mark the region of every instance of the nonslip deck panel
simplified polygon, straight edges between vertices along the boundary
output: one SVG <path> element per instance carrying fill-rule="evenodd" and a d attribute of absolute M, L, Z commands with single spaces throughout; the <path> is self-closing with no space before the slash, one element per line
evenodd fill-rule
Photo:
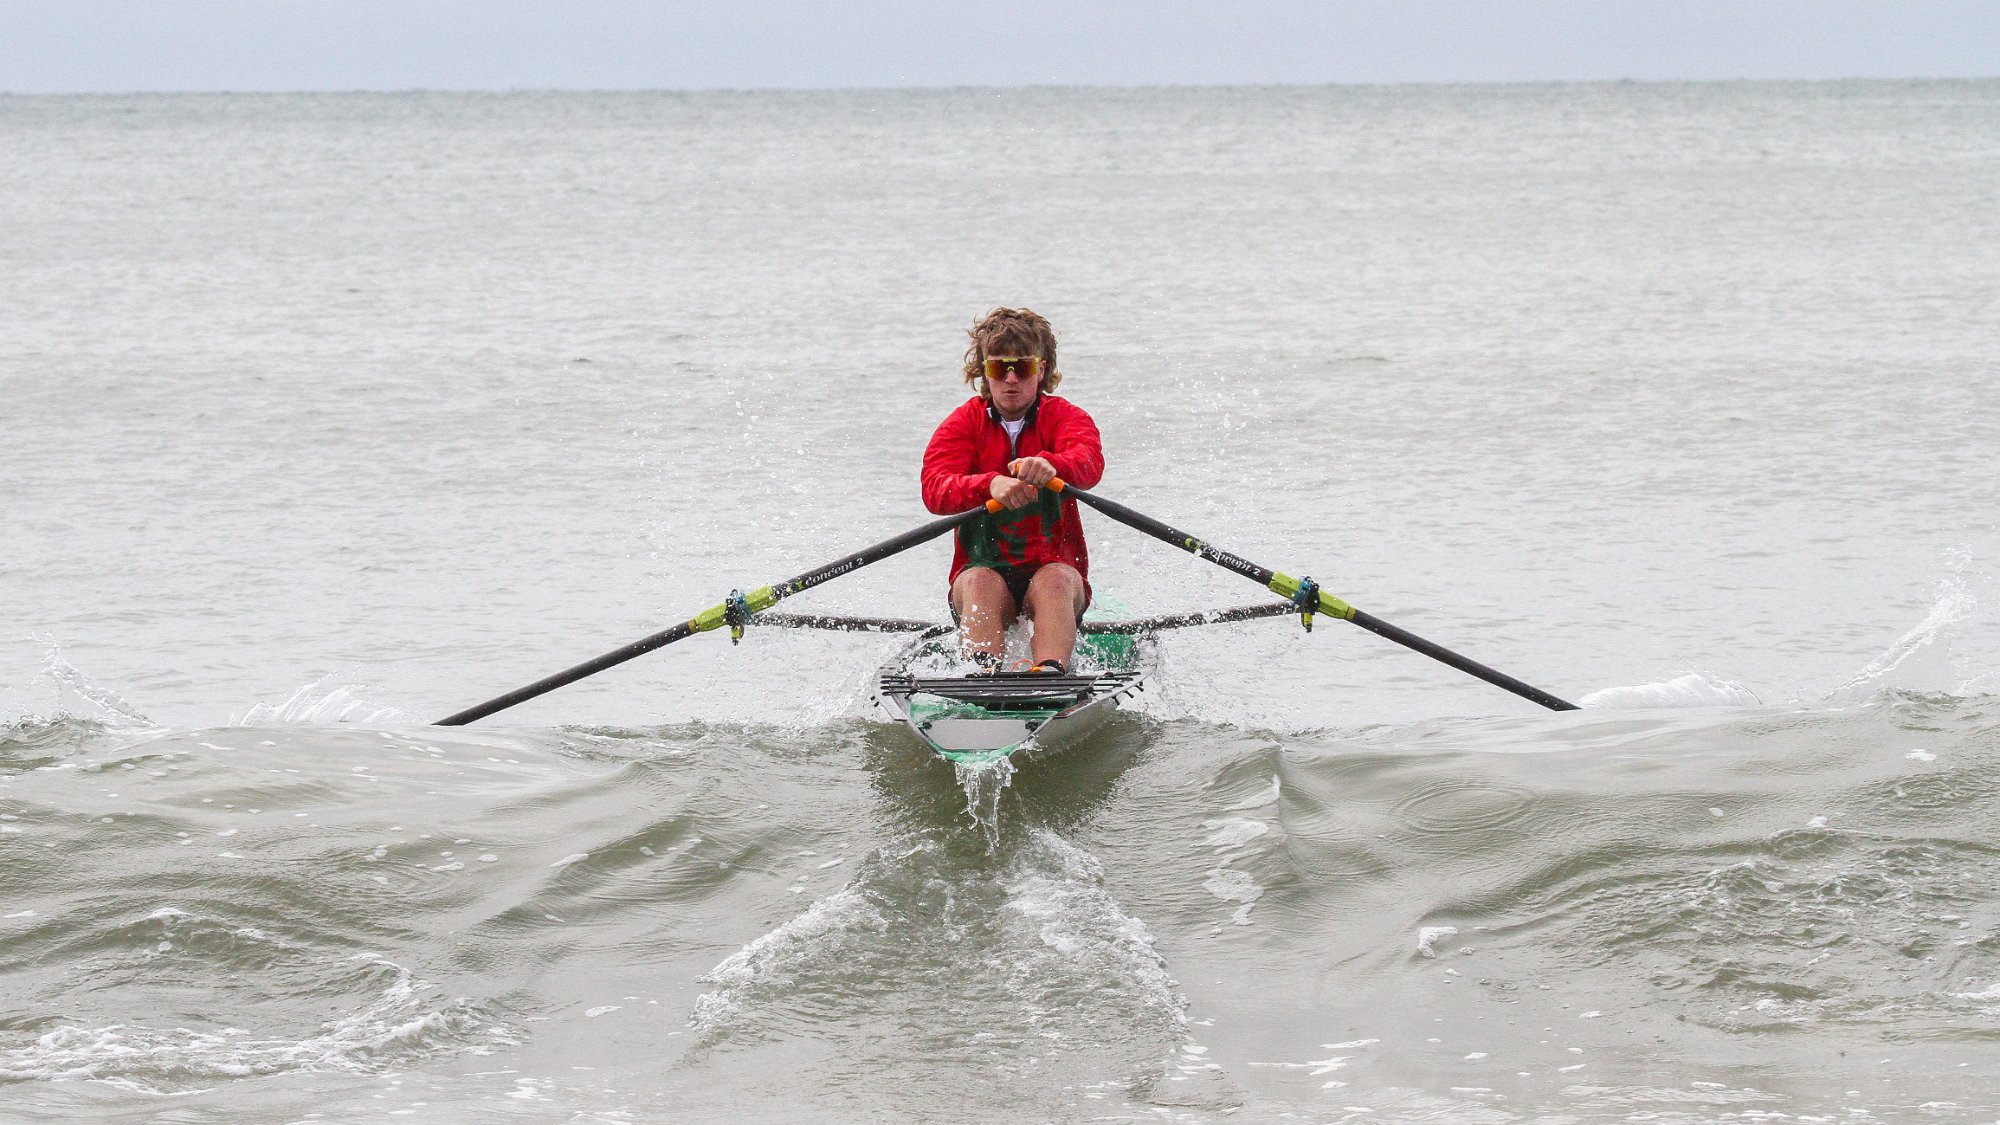
<path fill-rule="evenodd" d="M 913 639 L 878 675 L 876 702 L 940 757 L 962 767 L 981 768 L 1003 759 L 1030 760 L 1074 744 L 1104 723 L 1132 693 L 1140 691 L 1149 672 L 1150 637 L 1090 636 L 1080 638 L 1076 654 L 1098 672 L 1055 675 L 1020 671 L 958 675 L 922 674 L 912 666 L 939 667 L 954 654 L 950 642 L 932 636 Z"/>
<path fill-rule="evenodd" d="M 920 694 L 989 706 L 1057 706 L 1088 696 L 1115 690 L 1137 680 L 1140 675 L 1137 671 L 1088 675 L 1005 674 L 958 677 L 923 678 L 900 674 L 883 675 L 880 686 L 882 693 L 905 697 Z"/>

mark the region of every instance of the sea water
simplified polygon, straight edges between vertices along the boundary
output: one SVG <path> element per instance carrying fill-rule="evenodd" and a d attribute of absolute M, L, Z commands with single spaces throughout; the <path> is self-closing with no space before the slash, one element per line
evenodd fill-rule
<path fill-rule="evenodd" d="M 2000 438 L 2000 83 L 1861 83 L 1242 89 L 0 98 L 0 609 L 0 1119 L 733 1120 L 1784 1121 L 1992 1120 L 2000 1111 L 2000 634 L 1994 616 Z M 1076 750 L 1021 767 L 980 823 L 958 778 L 868 708 L 869 681 L 896 638 L 767 630 L 700 636 L 460 730 L 431 721 L 921 523 L 915 466 L 932 427 L 962 399 L 963 329 L 994 305 L 1030 305 L 1056 324 L 1063 389 L 1105 432 L 1106 494 L 1585 707 L 1553 714 L 1338 621 L 1280 618 L 1173 634 L 1137 707 Z M 1233 575 L 1086 512 L 1094 583 L 1142 613 L 1258 603 L 1269 596 Z M 938 542 L 801 595 L 797 609 L 941 618 L 946 545 Z"/>

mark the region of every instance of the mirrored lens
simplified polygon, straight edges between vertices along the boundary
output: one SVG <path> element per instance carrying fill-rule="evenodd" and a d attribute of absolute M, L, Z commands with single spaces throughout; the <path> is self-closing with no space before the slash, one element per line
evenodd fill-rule
<path fill-rule="evenodd" d="M 1042 361 L 1040 356 L 1023 357 L 989 357 L 983 360 L 983 368 L 986 378 L 993 381 L 1007 381 L 1013 379 L 1033 379 L 1041 375 Z"/>

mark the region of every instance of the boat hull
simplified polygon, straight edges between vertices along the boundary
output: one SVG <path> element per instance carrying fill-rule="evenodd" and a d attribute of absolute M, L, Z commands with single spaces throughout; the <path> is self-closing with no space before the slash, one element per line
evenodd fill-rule
<path fill-rule="evenodd" d="M 1061 676 L 1020 673 L 927 678 L 911 674 L 907 668 L 922 654 L 942 651 L 936 638 L 915 646 L 905 659 L 892 663 L 881 677 L 876 701 L 938 756 L 957 763 L 977 766 L 1005 759 L 1030 760 L 1074 744 L 1103 725 L 1144 684 L 1151 645 L 1143 638 L 1087 635 L 1079 645 L 1079 655 L 1101 671 Z"/>

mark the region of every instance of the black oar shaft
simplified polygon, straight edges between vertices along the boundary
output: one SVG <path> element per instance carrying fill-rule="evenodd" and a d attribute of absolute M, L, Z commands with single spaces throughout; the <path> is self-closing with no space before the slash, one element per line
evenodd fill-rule
<path fill-rule="evenodd" d="M 468 709 L 459 712 L 438 721 L 435 726 L 461 726 L 509 708 L 697 633 L 691 622 L 684 622 Z"/>
<path fill-rule="evenodd" d="M 700 632 L 711 630 L 727 623 L 728 602 L 704 611 L 691 619 L 441 720 L 435 725 L 456 726 L 473 722 Z M 754 614 L 785 598 L 938 537 L 989 510 L 990 505 L 941 518 L 777 584 L 760 588 L 744 596 L 743 608 Z"/>
<path fill-rule="evenodd" d="M 1065 495 L 1070 495 L 1119 521 L 1268 587 L 1276 572 L 1227 551 L 1215 547 L 1198 538 L 1115 501 L 1094 494 L 1065 483 L 1060 491 Z"/>
<path fill-rule="evenodd" d="M 1552 710 L 1576 710 L 1575 705 L 1351 606 L 1331 595 L 1320 593 L 1319 609 L 1347 621 Z M 1298 581 L 1230 553 L 1124 505 L 1067 484 L 1053 485 L 1066 495 L 1072 495 L 1111 518 L 1260 583 L 1283 596 L 1292 596 L 1300 586 Z"/>
<path fill-rule="evenodd" d="M 865 566 L 882 560 L 947 533 L 976 517 L 987 513 L 996 502 L 988 501 L 988 505 L 941 518 L 817 568 L 771 587 L 778 598 L 788 597 Z"/>
<path fill-rule="evenodd" d="M 1359 609 L 1353 609 L 1352 623 L 1404 646 L 1552 710 L 1577 710 L 1576 706 L 1554 695 L 1443 647 Z"/>

